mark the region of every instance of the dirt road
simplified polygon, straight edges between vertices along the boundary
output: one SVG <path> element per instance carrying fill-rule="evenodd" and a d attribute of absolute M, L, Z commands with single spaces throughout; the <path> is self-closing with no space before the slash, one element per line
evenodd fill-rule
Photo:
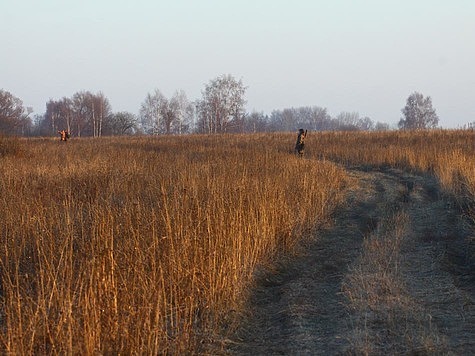
<path fill-rule="evenodd" d="M 267 274 L 260 279 L 250 301 L 249 313 L 236 334 L 230 337 L 226 352 L 233 354 L 274 355 L 403 354 L 445 354 L 464 355 L 475 354 L 475 262 L 473 229 L 465 222 L 458 207 L 441 193 L 434 179 L 392 170 L 366 172 L 354 169 L 349 174 L 359 181 L 358 188 L 350 192 L 346 206 L 336 214 L 332 225 L 319 231 L 313 240 L 304 246 L 305 254 L 282 264 L 277 272 Z"/>

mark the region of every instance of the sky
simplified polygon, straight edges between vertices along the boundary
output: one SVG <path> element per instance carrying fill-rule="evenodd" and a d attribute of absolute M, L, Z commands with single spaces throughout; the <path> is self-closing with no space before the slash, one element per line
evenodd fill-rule
<path fill-rule="evenodd" d="M 114 112 L 125 111 L 137 114 L 147 94 L 158 89 L 168 98 L 178 90 L 184 90 L 190 101 L 200 99 L 205 86 L 218 76 L 230 74 L 246 86 L 246 111 L 268 113 L 290 107 L 315 106 L 326 108 L 331 116 L 335 116 L 342 112 L 356 112 L 375 121 L 396 125 L 409 95 L 416 91 L 431 98 L 443 128 L 456 128 L 475 120 L 475 0 L 249 0 L 75 0 L 0 0 L 0 88 L 8 91 L 23 101 L 24 106 L 33 108 L 34 114 L 44 114 L 47 101 L 70 97 L 78 91 L 102 92 L 108 99 Z"/>

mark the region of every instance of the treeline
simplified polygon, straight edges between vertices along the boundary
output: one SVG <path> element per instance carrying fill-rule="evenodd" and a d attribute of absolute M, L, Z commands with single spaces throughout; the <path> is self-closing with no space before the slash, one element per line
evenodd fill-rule
<path fill-rule="evenodd" d="M 216 133 L 220 132 L 237 133 L 292 131 L 302 127 L 313 131 L 362 130 L 389 130 L 389 124 L 375 123 L 367 117 L 360 117 L 358 113 L 341 113 L 333 118 L 327 113 L 327 109 L 316 106 L 283 109 L 274 111 L 269 115 L 257 112 L 243 113 L 234 117 L 229 115 L 225 124 L 215 125 L 212 120 L 205 120 L 199 115 L 196 102 L 188 102 L 182 91 L 167 100 L 159 91 L 147 95 L 138 115 L 128 112 L 113 112 L 107 98 L 101 93 L 96 94 L 86 91 L 76 93 L 71 97 L 65 97 L 59 100 L 51 100 L 46 103 L 46 113 L 30 118 L 28 109 L 22 107 L 20 99 L 15 99 L 15 108 L 10 104 L 11 113 L 2 116 L 9 108 L 0 112 L 0 132 L 4 134 L 26 136 L 48 136 L 57 135 L 57 131 L 65 129 L 77 137 L 91 137 L 148 134 Z"/>
<path fill-rule="evenodd" d="M 59 130 L 66 130 L 74 136 L 92 137 L 149 134 L 149 135 L 203 133 L 209 134 L 220 133 L 239 133 L 293 131 L 299 128 L 303 128 L 314 131 L 383 131 L 391 129 L 387 123 L 375 122 L 368 117 L 361 117 L 358 112 L 343 112 L 332 118 L 324 107 L 312 106 L 275 110 L 269 115 L 257 112 L 246 113 L 245 108 L 245 94 L 247 87 L 230 75 L 222 75 L 212 80 L 205 86 L 200 99 L 191 102 L 182 90 L 177 90 L 169 99 L 157 89 L 147 94 L 140 108 L 138 115 L 128 112 L 113 112 L 108 99 L 102 92 L 96 93 L 81 91 L 67 97 L 56 100 L 50 99 L 46 104 L 46 113 L 31 118 L 32 110 L 24 107 L 22 101 L 7 91 L 0 89 L 0 134 L 28 136 L 47 136 L 56 135 Z M 400 129 L 420 129 L 437 127 L 438 119 L 430 98 L 418 93 L 412 93 L 402 111 L 404 116 L 398 124 Z M 473 123 L 467 126 L 473 127 Z"/>
<path fill-rule="evenodd" d="M 136 133 L 138 129 L 136 115 L 126 112 L 113 113 L 108 99 L 101 92 L 94 94 L 88 91 L 77 92 L 71 97 L 64 97 L 58 100 L 49 100 L 46 104 L 46 113 L 31 118 L 32 109 L 24 107 L 21 100 L 5 90 L 0 90 L 0 134 L 24 136 L 49 136 L 56 135 L 58 130 L 66 130 L 76 136 L 88 136 L 97 137 L 105 135 L 123 135 Z"/>
<path fill-rule="evenodd" d="M 369 131 L 376 130 L 381 131 L 390 129 L 389 124 L 378 122 L 374 122 L 368 117 L 360 117 L 359 112 L 343 112 L 332 118 L 327 112 L 327 109 L 316 106 L 311 107 L 304 107 L 285 109 L 278 111 L 274 111 L 271 115 L 269 121 L 271 129 L 277 131 L 290 131 L 296 127 L 304 127 L 310 130 L 317 131 Z"/>

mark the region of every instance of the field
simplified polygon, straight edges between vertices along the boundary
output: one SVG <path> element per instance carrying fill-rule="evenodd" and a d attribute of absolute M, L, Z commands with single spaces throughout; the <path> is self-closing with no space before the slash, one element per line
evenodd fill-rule
<path fill-rule="evenodd" d="M 259 326 L 248 317 L 250 303 L 269 277 L 280 278 L 285 260 L 304 261 L 304 247 L 325 240 L 325 232 L 348 221 L 348 207 L 359 207 L 351 218 L 368 235 L 367 246 L 380 246 L 370 238 L 381 220 L 405 227 L 403 211 L 392 214 L 375 208 L 371 211 L 387 215 L 388 220 L 366 215 L 362 199 L 348 205 L 348 197 L 370 182 L 377 188 L 377 171 L 397 169 L 390 180 L 385 174 L 380 181 L 411 183 L 412 189 L 405 191 L 398 185 L 398 201 L 417 191 L 412 187 L 423 177 L 435 180 L 431 189 L 453 205 L 451 212 L 472 227 L 475 222 L 475 139 L 473 131 L 433 131 L 429 132 L 347 133 L 310 133 L 304 159 L 293 156 L 294 134 L 274 134 L 78 139 L 64 143 L 50 139 L 0 139 L 0 261 L 1 275 L 0 346 L 3 354 L 95 354 L 166 354 L 212 352 L 245 352 L 246 347 L 260 346 L 238 334 Z M 364 310 L 370 301 L 354 296 L 361 284 L 354 283 L 358 275 L 350 273 L 330 286 L 352 310 Z M 367 330 L 359 326 L 359 314 L 354 312 L 352 334 L 346 336 L 352 350 L 368 353 L 378 347 L 358 336 Z M 340 261 L 338 268 L 348 268 L 348 259 L 318 254 L 315 266 L 325 266 L 325 257 Z M 365 265 L 370 260 L 351 257 L 352 269 L 379 268 Z M 335 246 L 337 254 L 352 246 L 349 241 Z M 473 251 L 473 229 L 471 241 L 464 239 L 465 251 Z M 427 341 L 425 349 L 450 345 Z M 374 299 L 370 302 L 385 306 L 384 301 Z M 430 335 L 422 333 L 426 340 L 432 340 Z M 409 216 L 412 207 L 404 210 Z"/>

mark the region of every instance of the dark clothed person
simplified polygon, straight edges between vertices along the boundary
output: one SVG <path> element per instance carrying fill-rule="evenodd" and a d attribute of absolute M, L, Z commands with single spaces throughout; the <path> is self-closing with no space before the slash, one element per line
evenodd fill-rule
<path fill-rule="evenodd" d="M 302 129 L 300 129 L 298 135 L 296 144 L 295 149 L 296 155 L 297 153 L 300 157 L 303 156 L 305 144 L 305 141 L 304 143 L 307 133 L 307 131 Z"/>

